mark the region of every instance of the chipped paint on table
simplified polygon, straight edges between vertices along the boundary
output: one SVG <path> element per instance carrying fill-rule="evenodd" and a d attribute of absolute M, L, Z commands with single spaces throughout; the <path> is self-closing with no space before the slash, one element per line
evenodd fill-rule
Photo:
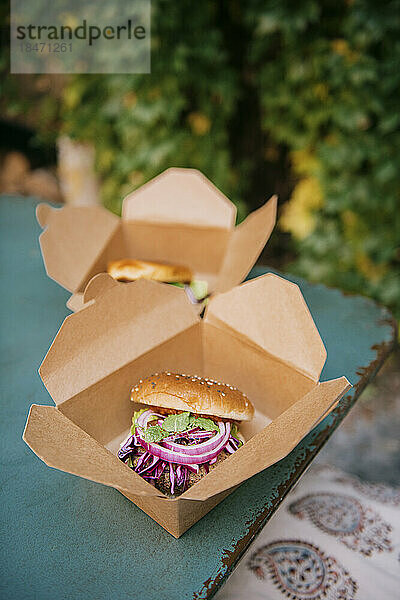
<path fill-rule="evenodd" d="M 271 516 L 383 363 L 394 345 L 395 327 L 389 313 L 365 298 L 348 296 L 320 285 L 299 282 L 328 350 L 328 357 L 321 380 L 346 375 L 354 387 L 333 412 L 300 443 L 288 457 L 247 481 L 176 541 L 146 515 L 115 490 L 46 467 L 22 442 L 21 435 L 30 403 L 49 404 L 50 400 L 35 371 L 67 311 L 64 306 L 69 294 L 49 279 L 44 272 L 37 241 L 39 230 L 34 218 L 34 200 L 1 198 L 0 239 L 3 261 L 1 328 L 2 334 L 2 371 L 3 390 L 1 399 L 3 456 L 1 498 L 4 520 L 3 543 L 7 549 L 3 559 L 2 582 L 4 597 L 53 599 L 93 597 L 97 600 L 136 597 L 144 600 L 209 599 L 224 581 L 252 540 Z"/>

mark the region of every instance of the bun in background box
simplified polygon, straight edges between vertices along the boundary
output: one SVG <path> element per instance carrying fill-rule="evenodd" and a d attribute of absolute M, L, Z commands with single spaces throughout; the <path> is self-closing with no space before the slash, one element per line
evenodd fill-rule
<path fill-rule="evenodd" d="M 45 203 L 37 206 L 37 219 L 44 230 L 40 237 L 40 245 L 47 274 L 61 285 L 74 294 L 67 303 L 71 310 L 79 310 L 82 306 L 84 288 L 93 276 L 107 270 L 107 265 L 112 261 L 128 259 L 183 265 L 191 271 L 195 280 L 208 282 L 208 293 L 224 292 L 241 282 L 246 277 L 268 240 L 275 224 L 277 199 L 275 195 L 260 208 L 252 213 L 239 225 L 235 228 L 236 208 L 202 173 L 194 169 L 170 168 L 124 198 L 121 218 L 101 207 L 79 207 L 67 206 L 55 210 Z"/>

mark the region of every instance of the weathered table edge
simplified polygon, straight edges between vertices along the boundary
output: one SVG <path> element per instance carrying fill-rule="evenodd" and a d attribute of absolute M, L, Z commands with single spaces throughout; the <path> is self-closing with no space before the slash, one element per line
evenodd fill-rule
<path fill-rule="evenodd" d="M 368 366 L 360 368 L 356 373 L 361 376 L 359 380 L 354 386 L 350 394 L 342 398 L 339 404 L 332 414 L 335 418 L 334 427 L 328 426 L 322 430 L 314 441 L 314 450 L 308 450 L 305 460 L 297 467 L 291 478 L 292 486 L 283 485 L 278 497 L 272 501 L 272 507 L 266 508 L 249 524 L 248 533 L 237 542 L 234 550 L 226 551 L 226 556 L 221 563 L 227 568 L 218 573 L 216 577 L 207 579 L 200 590 L 193 595 L 193 600 L 199 600 L 203 598 L 211 599 L 217 593 L 233 571 L 253 540 L 258 536 L 264 526 L 268 522 L 284 499 L 308 468 L 313 460 L 354 405 L 364 390 L 376 375 L 396 346 L 398 331 L 397 323 L 389 310 L 370 300 L 374 304 L 380 309 L 386 311 L 386 317 L 381 320 L 382 324 L 390 325 L 392 334 L 390 341 L 385 341 L 370 348 L 376 352 L 376 356 Z M 266 268 L 254 267 L 255 276 L 266 272 Z M 344 296 L 352 294 L 340 291 Z"/>

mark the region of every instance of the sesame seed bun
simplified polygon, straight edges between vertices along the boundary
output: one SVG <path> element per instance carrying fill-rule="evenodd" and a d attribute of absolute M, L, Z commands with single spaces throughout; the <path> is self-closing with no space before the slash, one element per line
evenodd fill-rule
<path fill-rule="evenodd" d="M 184 283 L 190 283 L 192 279 L 192 272 L 187 267 L 132 259 L 123 259 L 121 260 L 113 261 L 108 264 L 107 271 L 113 278 L 119 281 L 127 282 L 134 281 L 140 278 L 156 280 L 157 281 L 171 283 L 179 282 Z"/>
<path fill-rule="evenodd" d="M 131 400 L 138 403 L 173 410 L 189 411 L 196 414 L 210 416 L 239 421 L 247 421 L 252 419 L 254 412 L 254 407 L 245 394 L 233 386 L 207 378 L 191 375 L 164 372 L 155 374 L 141 381 L 131 389 Z"/>

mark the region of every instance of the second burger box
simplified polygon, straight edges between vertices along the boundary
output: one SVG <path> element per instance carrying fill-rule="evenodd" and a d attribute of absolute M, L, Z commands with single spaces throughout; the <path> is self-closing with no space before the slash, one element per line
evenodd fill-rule
<path fill-rule="evenodd" d="M 40 368 L 40 375 L 56 406 L 32 405 L 24 433 L 24 440 L 47 465 L 115 488 L 177 538 L 244 481 L 285 457 L 318 422 L 329 413 L 350 386 L 345 377 L 319 383 L 320 374 L 326 359 L 326 351 L 299 287 L 273 274 L 264 275 L 213 297 L 202 320 L 182 289 L 145 280 L 126 284 L 118 283 L 105 274 L 99 274 L 90 281 L 84 294 L 85 307 L 65 319 Z M 130 399 L 130 389 L 141 379 L 161 371 L 199 375 L 234 385 L 244 392 L 256 407 L 253 421 L 240 426 L 247 443 L 177 498 L 168 498 L 117 458 L 116 453 L 121 442 L 127 436 L 135 406 Z"/>
<path fill-rule="evenodd" d="M 190 268 L 196 279 L 207 281 L 209 293 L 224 292 L 243 281 L 257 259 L 269 237 L 275 224 L 277 200 L 274 196 L 260 208 L 249 215 L 245 221 L 235 228 L 236 208 L 203 174 L 194 169 L 170 168 L 126 197 L 123 202 L 121 219 L 102 207 L 79 207 L 67 206 L 56 210 L 46 203 L 37 206 L 37 219 L 44 230 L 39 239 L 47 274 L 73 294 L 66 305 L 72 310 L 79 310 L 82 306 L 82 294 L 89 280 L 98 273 L 107 271 L 107 266 L 110 261 L 128 258 L 181 265 Z"/>

